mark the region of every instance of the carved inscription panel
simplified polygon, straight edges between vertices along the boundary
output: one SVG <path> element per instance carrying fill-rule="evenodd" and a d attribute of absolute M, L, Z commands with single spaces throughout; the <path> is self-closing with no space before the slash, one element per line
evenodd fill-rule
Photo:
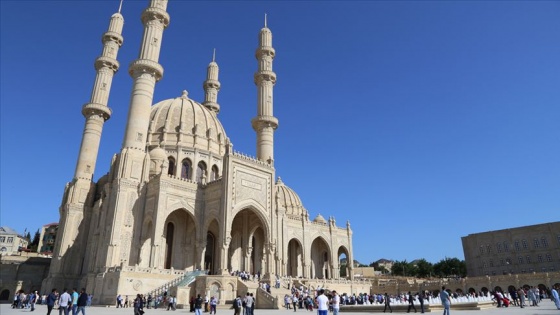
<path fill-rule="evenodd" d="M 251 199 L 259 203 L 263 208 L 267 208 L 267 198 L 268 190 L 267 179 L 263 177 L 250 173 L 244 170 L 237 169 L 235 172 L 235 187 L 234 192 L 235 200 L 235 204 Z"/>

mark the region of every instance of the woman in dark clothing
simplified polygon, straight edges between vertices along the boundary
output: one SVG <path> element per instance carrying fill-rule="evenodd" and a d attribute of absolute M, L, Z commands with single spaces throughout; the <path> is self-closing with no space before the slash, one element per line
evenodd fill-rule
<path fill-rule="evenodd" d="M 142 296 L 139 294 L 137 294 L 137 296 L 135 300 L 134 301 L 134 315 L 140 315 L 144 314 L 143 308 L 144 306 L 144 302 Z"/>

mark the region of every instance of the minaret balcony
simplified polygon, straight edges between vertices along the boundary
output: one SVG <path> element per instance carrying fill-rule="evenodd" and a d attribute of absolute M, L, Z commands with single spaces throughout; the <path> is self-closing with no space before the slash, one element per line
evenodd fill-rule
<path fill-rule="evenodd" d="M 273 58 L 275 57 L 275 50 L 273 47 L 269 46 L 262 46 L 258 48 L 257 47 L 256 54 L 257 55 L 255 55 L 257 59 L 262 59 L 263 56 L 269 56 Z"/>
<path fill-rule="evenodd" d="M 98 71 L 103 68 L 109 68 L 114 71 L 112 72 L 117 72 L 120 66 L 120 64 L 116 59 L 104 56 L 99 56 L 96 60 L 94 64 L 96 70 Z"/>
<path fill-rule="evenodd" d="M 265 127 L 271 127 L 275 130 L 278 126 L 278 120 L 276 117 L 272 116 L 255 116 L 251 121 L 253 129 L 257 131 L 260 130 Z"/>
<path fill-rule="evenodd" d="M 158 82 L 163 76 L 164 71 L 162 66 L 158 63 L 154 61 L 146 59 L 138 59 L 130 64 L 129 72 L 131 76 L 139 75 L 142 73 L 149 73 L 153 75 Z"/>
<path fill-rule="evenodd" d="M 142 14 L 141 19 L 145 26 L 149 21 L 155 20 L 159 20 L 162 23 L 165 28 L 169 25 L 170 21 L 170 17 L 168 13 L 164 10 L 160 8 L 156 7 L 148 7 Z"/>
<path fill-rule="evenodd" d="M 86 103 L 82 108 L 82 114 L 87 118 L 91 116 L 96 115 L 103 117 L 105 121 L 109 119 L 111 117 L 112 111 L 110 108 L 104 105 L 95 103 Z"/>
<path fill-rule="evenodd" d="M 254 80 L 255 84 L 258 84 L 264 81 L 268 81 L 273 83 L 274 85 L 276 82 L 276 76 L 275 72 L 267 70 L 263 70 L 256 72 L 254 75 Z"/>
<path fill-rule="evenodd" d="M 119 46 L 122 46 L 124 39 L 122 35 L 116 32 L 109 31 L 105 33 L 104 33 L 102 37 L 102 42 L 104 43 L 110 41 L 116 42 Z"/>

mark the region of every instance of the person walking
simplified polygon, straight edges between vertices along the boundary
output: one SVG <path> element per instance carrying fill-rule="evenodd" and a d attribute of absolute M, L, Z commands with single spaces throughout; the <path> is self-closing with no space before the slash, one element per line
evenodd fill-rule
<path fill-rule="evenodd" d="M 198 294 L 194 304 L 195 310 L 195 314 L 198 315 L 202 315 L 202 307 L 203 301 L 200 295 L 201 294 Z"/>
<path fill-rule="evenodd" d="M 47 297 L 46 301 L 47 307 L 47 315 L 50 315 L 52 310 L 54 307 L 55 303 L 58 298 L 58 293 L 56 288 L 53 288 L 51 292 Z"/>
<path fill-rule="evenodd" d="M 390 311 L 390 313 L 392 313 L 392 309 L 390 305 L 390 298 L 387 292 L 386 292 L 384 296 L 384 303 L 385 305 L 384 310 L 383 312 L 385 313 L 387 309 L 388 307 Z"/>
<path fill-rule="evenodd" d="M 340 297 L 336 291 L 334 289 L 332 292 L 333 296 L 331 300 L 332 303 L 333 315 L 337 315 L 339 314 L 340 306 Z"/>
<path fill-rule="evenodd" d="M 217 300 L 218 299 L 213 296 L 210 299 L 210 314 L 216 314 Z"/>
<path fill-rule="evenodd" d="M 80 312 L 84 315 L 86 315 L 85 310 L 86 307 L 88 303 L 88 295 L 85 291 L 85 288 L 82 288 L 80 294 L 78 298 L 77 305 L 77 310 L 76 314 L 80 314 Z"/>
<path fill-rule="evenodd" d="M 442 286 L 442 290 L 440 294 L 440 297 L 442 305 L 444 309 L 443 315 L 450 315 L 450 308 L 451 302 L 449 294 L 446 290 L 446 286 Z"/>
<path fill-rule="evenodd" d="M 409 291 L 408 294 L 408 304 L 409 302 L 407 313 L 410 313 L 411 308 L 414 309 L 415 314 L 417 311 L 414 305 L 414 297 L 411 293 L 411 291 Z"/>
<path fill-rule="evenodd" d="M 234 301 L 233 305 L 234 311 L 234 315 L 240 315 L 240 313 L 242 306 L 241 296 L 237 296 L 237 297 Z"/>
<path fill-rule="evenodd" d="M 69 307 L 71 307 L 72 301 L 72 299 L 66 288 L 64 288 L 59 300 L 59 315 L 62 315 L 64 312 L 64 315 L 68 315 L 69 313 Z"/>
<path fill-rule="evenodd" d="M 318 311 L 318 315 L 327 315 L 328 313 L 329 306 L 329 302 L 328 298 L 324 295 L 324 289 L 320 289 L 319 291 L 319 295 L 317 297 Z"/>
<path fill-rule="evenodd" d="M 525 304 L 525 293 L 523 288 L 521 287 L 520 287 L 517 292 L 520 301 L 519 306 L 520 304 L 520 308 L 524 308 Z"/>
<path fill-rule="evenodd" d="M 558 310 L 560 310 L 560 298 L 559 294 L 560 286 L 558 285 L 554 285 L 553 289 L 551 290 L 552 298 Z"/>
<path fill-rule="evenodd" d="M 420 305 L 421 313 L 424 313 L 424 301 L 425 297 L 424 293 L 425 294 L 423 290 L 418 293 L 418 298 Z"/>
<path fill-rule="evenodd" d="M 143 315 L 144 313 L 143 307 L 144 307 L 143 297 L 139 294 L 138 293 L 133 303 L 134 309 L 134 315 Z M 121 307 L 122 309 L 122 304 Z"/>

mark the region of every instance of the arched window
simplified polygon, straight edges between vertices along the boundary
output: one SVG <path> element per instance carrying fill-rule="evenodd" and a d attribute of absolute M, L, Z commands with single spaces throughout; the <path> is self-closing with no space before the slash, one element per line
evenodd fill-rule
<path fill-rule="evenodd" d="M 175 174 L 175 161 L 173 157 L 169 157 L 168 160 L 168 175 L 170 175 L 174 176 Z"/>
<path fill-rule="evenodd" d="M 206 164 L 202 161 L 198 163 L 196 177 L 196 181 L 197 183 L 201 183 L 203 178 L 206 174 Z"/>
<path fill-rule="evenodd" d="M 191 163 L 189 159 L 185 159 L 182 161 L 181 172 L 181 178 L 184 179 L 190 179 L 191 175 Z"/>
<path fill-rule="evenodd" d="M 215 165 L 212 166 L 211 180 L 214 181 L 212 180 L 217 180 L 219 177 L 219 171 L 217 166 Z"/>

